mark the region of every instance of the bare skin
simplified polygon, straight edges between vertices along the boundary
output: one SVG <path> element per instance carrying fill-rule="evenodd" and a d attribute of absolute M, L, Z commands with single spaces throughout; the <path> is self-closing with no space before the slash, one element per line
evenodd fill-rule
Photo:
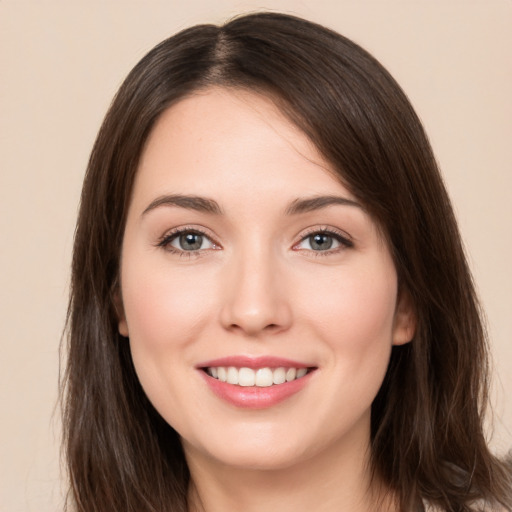
<path fill-rule="evenodd" d="M 322 512 L 344 511 L 357 512 L 399 512 L 391 496 L 376 478 L 372 482 L 369 477 L 366 457 L 361 457 L 365 439 L 361 438 L 359 443 L 357 438 L 350 447 L 340 446 L 317 458 L 292 467 L 269 471 L 249 470 L 233 472 L 230 466 L 219 467 L 215 462 L 194 456 L 188 459 L 193 482 L 189 492 L 189 512 L 214 512 L 243 510 L 249 512 L 269 512 L 277 510 L 284 512 L 305 512 L 309 511 Z M 341 460 L 338 451 L 342 453 Z"/>

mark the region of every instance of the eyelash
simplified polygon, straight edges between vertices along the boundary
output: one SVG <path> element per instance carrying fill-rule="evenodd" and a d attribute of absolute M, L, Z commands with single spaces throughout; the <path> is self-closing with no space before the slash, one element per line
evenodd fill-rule
<path fill-rule="evenodd" d="M 215 247 L 220 247 L 205 230 L 195 227 L 188 227 L 184 227 L 176 228 L 166 234 L 158 241 L 156 245 L 173 254 L 177 254 L 181 257 L 200 257 L 204 252 L 213 249 L 203 249 L 186 251 L 175 248 L 170 244 L 178 237 L 187 233 L 200 235 L 206 237 Z M 315 235 L 321 234 L 331 237 L 339 243 L 340 247 L 323 251 L 307 250 L 315 257 L 321 257 L 337 253 L 346 249 L 354 248 L 354 243 L 347 235 L 330 227 L 322 227 L 320 228 L 312 228 L 302 235 L 298 243 L 294 244 L 293 248 L 295 248 L 307 239 Z"/>
<path fill-rule="evenodd" d="M 339 243 L 340 247 L 323 251 L 307 250 L 315 257 L 323 257 L 338 253 L 347 249 L 353 248 L 354 244 L 347 234 L 334 228 L 325 226 L 320 228 L 316 227 L 306 231 L 301 237 L 300 241 L 292 247 L 296 247 L 307 239 L 315 235 L 326 235 L 331 237 Z"/>
<path fill-rule="evenodd" d="M 216 248 L 221 246 L 214 241 L 213 241 L 211 236 L 205 231 L 196 227 L 188 227 L 184 227 L 176 228 L 167 233 L 160 239 L 156 245 L 171 253 L 185 258 L 200 257 L 204 251 L 213 249 L 207 249 L 192 251 L 181 250 L 174 247 L 171 244 L 175 239 L 182 235 L 187 233 L 200 235 L 208 239 Z"/>

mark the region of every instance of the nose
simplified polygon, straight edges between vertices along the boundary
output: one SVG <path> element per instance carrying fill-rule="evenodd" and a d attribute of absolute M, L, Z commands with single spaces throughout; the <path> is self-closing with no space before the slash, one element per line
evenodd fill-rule
<path fill-rule="evenodd" d="M 272 256 L 271 251 L 253 251 L 250 255 L 246 253 L 234 258 L 226 270 L 227 275 L 222 288 L 222 305 L 220 313 L 220 322 L 227 331 L 238 332 L 246 336 L 256 337 L 266 334 L 282 332 L 290 327 L 292 320 L 292 313 L 290 301 L 286 288 L 283 274 L 279 269 L 279 263 Z"/>

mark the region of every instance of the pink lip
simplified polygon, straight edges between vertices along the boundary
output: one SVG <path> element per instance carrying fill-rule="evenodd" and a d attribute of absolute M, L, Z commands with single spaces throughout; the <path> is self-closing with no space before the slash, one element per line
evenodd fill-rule
<path fill-rule="evenodd" d="M 196 368 L 221 367 L 222 366 L 227 367 L 231 366 L 239 368 L 245 367 L 253 369 L 266 368 L 264 367 L 273 368 L 283 367 L 287 368 L 291 367 L 298 368 L 307 368 L 313 366 L 288 359 L 271 356 L 261 356 L 257 357 L 247 356 L 230 356 L 204 362 L 196 365 Z"/>
<path fill-rule="evenodd" d="M 303 368 L 311 368 L 310 365 L 287 359 L 266 356 L 262 357 L 232 356 L 208 361 L 196 366 L 205 383 L 215 395 L 235 407 L 249 409 L 264 409 L 277 405 L 300 391 L 309 383 L 314 371 L 311 371 L 301 378 L 281 384 L 267 387 L 244 387 L 223 382 L 208 375 L 204 370 L 209 367 L 232 366 L 239 368 L 244 367 L 255 369 L 267 367 L 272 368 L 284 367 Z"/>

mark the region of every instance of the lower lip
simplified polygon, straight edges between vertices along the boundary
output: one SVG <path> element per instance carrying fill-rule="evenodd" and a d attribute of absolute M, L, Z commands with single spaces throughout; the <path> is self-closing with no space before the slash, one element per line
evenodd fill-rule
<path fill-rule="evenodd" d="M 219 380 L 210 376 L 205 372 L 201 370 L 200 371 L 207 384 L 216 396 L 233 405 L 240 408 L 253 409 L 262 409 L 269 408 L 278 404 L 302 390 L 310 380 L 311 376 L 314 372 L 310 372 L 303 377 L 286 383 L 264 387 L 255 387 L 257 386 L 246 387 L 230 384 Z"/>

